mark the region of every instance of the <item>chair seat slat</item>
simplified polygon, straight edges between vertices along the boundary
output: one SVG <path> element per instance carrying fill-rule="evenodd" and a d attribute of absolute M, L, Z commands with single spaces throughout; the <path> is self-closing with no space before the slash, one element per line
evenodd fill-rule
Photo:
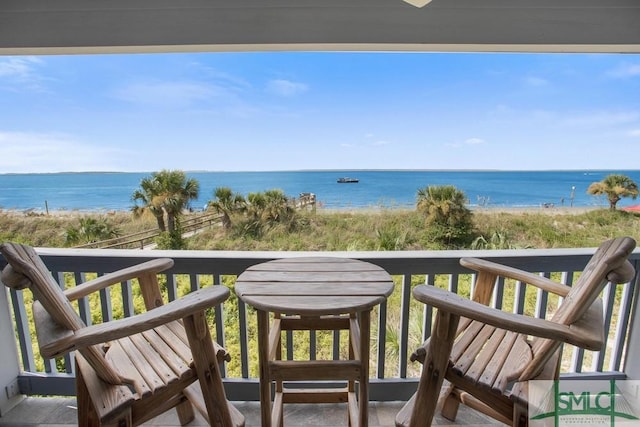
<path fill-rule="evenodd" d="M 457 360 L 461 357 L 463 353 L 467 348 L 473 341 L 475 336 L 477 335 L 484 325 L 482 322 L 472 321 L 462 335 L 459 336 L 452 349 L 451 360 Z"/>
<path fill-rule="evenodd" d="M 494 355 L 488 363 L 479 379 L 479 383 L 489 388 L 492 388 L 497 379 L 502 372 L 503 366 L 507 359 L 515 341 L 519 334 L 509 331 L 507 331 L 502 340 L 499 347 L 495 351 Z"/>
<path fill-rule="evenodd" d="M 186 361 L 171 348 L 157 332 L 156 330 L 151 330 L 143 333 L 146 339 L 163 359 L 167 366 L 171 368 L 175 374 L 181 378 L 190 373 L 190 366 L 191 360 Z"/>
<path fill-rule="evenodd" d="M 112 342 L 112 344 L 105 357 L 110 364 L 118 371 L 121 376 L 132 380 L 135 391 L 142 397 L 149 395 L 156 389 L 155 381 L 160 382 L 159 378 L 153 378 L 149 375 L 145 376 L 140 370 L 138 366 L 144 363 L 144 359 L 140 356 L 138 351 L 128 337 Z M 141 362 L 139 359 L 143 359 Z"/>
<path fill-rule="evenodd" d="M 463 342 L 463 346 L 467 341 L 467 335 L 471 335 L 469 345 L 465 345 L 465 348 L 456 359 L 450 358 L 450 360 L 454 361 L 452 369 L 455 372 L 460 375 L 465 375 L 478 356 L 487 341 L 492 335 L 496 328 L 479 322 L 473 322 L 478 324 L 479 328 L 476 328 L 472 323 L 473 329 L 471 326 L 469 330 L 458 340 Z M 476 333 L 476 329 L 479 331 Z"/>
<path fill-rule="evenodd" d="M 180 336 L 175 334 L 172 329 L 165 325 L 155 328 L 155 329 L 158 334 L 169 347 L 180 357 L 191 365 L 193 362 L 193 360 L 190 348 L 181 340 Z"/>
<path fill-rule="evenodd" d="M 489 363 L 500 355 L 496 353 L 496 352 L 500 345 L 503 341 L 506 331 L 498 328 L 493 328 L 492 334 L 483 348 L 473 362 L 471 366 L 466 373 L 467 377 L 477 381 L 482 377 Z"/>
<path fill-rule="evenodd" d="M 149 367 L 151 367 L 165 385 L 171 384 L 179 379 L 178 375 L 174 371 L 166 362 L 164 355 L 159 354 L 149 341 L 141 334 L 136 334 L 131 336 L 131 340 L 135 345 L 136 347 L 144 357 Z"/>

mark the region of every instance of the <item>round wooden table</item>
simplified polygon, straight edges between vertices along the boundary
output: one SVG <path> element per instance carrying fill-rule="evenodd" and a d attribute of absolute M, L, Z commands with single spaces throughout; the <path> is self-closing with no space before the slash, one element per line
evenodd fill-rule
<path fill-rule="evenodd" d="M 283 425 L 283 403 L 324 403 L 347 402 L 350 425 L 364 427 L 368 426 L 368 395 L 370 336 L 370 313 L 372 308 L 385 301 L 393 289 L 393 281 L 389 274 L 380 267 L 370 263 L 346 258 L 307 257 L 278 259 L 250 267 L 238 277 L 234 290 L 239 298 L 256 309 L 258 324 L 258 342 L 260 373 L 260 392 L 262 427 Z M 292 330 L 349 330 L 349 360 L 281 360 L 282 344 L 282 332 Z M 347 382 L 346 387 L 341 389 L 307 388 L 287 389 L 284 381 L 323 381 L 343 380 Z M 275 381 L 275 393 L 272 412 L 271 401 L 271 383 Z M 274 313 L 272 325 L 269 320 L 270 313 Z"/>

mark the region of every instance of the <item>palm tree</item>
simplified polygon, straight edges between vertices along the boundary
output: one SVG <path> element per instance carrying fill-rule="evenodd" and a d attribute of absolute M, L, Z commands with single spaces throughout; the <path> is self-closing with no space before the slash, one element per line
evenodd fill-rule
<path fill-rule="evenodd" d="M 191 201 L 197 199 L 199 192 L 199 184 L 197 180 L 192 178 L 188 179 L 183 171 L 177 170 L 163 170 L 155 174 L 155 179 L 159 182 L 163 197 L 162 206 L 167 216 L 167 226 L 169 233 L 173 233 L 178 229 L 180 216 L 184 210 L 188 208 Z"/>
<path fill-rule="evenodd" d="M 106 218 L 83 217 L 79 219 L 79 224 L 77 227 L 73 226 L 68 227 L 66 231 L 66 242 L 70 245 L 85 243 L 90 243 L 115 237 L 117 237 L 120 233 L 118 229 L 108 222 Z"/>
<path fill-rule="evenodd" d="M 265 204 L 263 214 L 263 220 L 268 223 L 279 222 L 290 218 L 296 210 L 290 205 L 289 200 L 283 191 L 279 189 L 272 189 L 264 192 Z"/>
<path fill-rule="evenodd" d="M 150 177 L 145 178 L 141 181 L 140 188 L 133 193 L 132 198 L 135 204 L 132 210 L 136 217 L 149 210 L 155 217 L 160 231 L 173 233 L 179 228 L 179 219 L 184 209 L 188 208 L 190 202 L 198 197 L 199 191 L 199 182 L 194 179 L 188 179 L 183 171 L 177 170 L 164 170 L 152 173 Z M 136 203 L 141 201 L 142 205 Z"/>
<path fill-rule="evenodd" d="M 441 186 L 429 186 L 418 190 L 417 195 L 417 209 L 425 213 L 426 217 L 426 223 L 435 229 L 439 239 L 449 241 L 453 241 L 467 237 L 472 227 L 472 215 L 470 210 L 466 206 L 467 199 L 465 193 L 459 190 L 455 186 L 449 185 Z"/>
<path fill-rule="evenodd" d="M 228 187 L 219 187 L 214 190 L 214 197 L 216 198 L 208 203 L 208 207 L 210 207 L 216 212 L 222 214 L 222 220 L 223 228 L 227 230 L 231 228 L 232 224 L 231 219 L 231 214 L 237 211 L 242 211 L 246 206 L 246 202 L 243 196 L 234 192 Z"/>
<path fill-rule="evenodd" d="M 609 202 L 610 210 L 615 211 L 617 203 L 624 197 L 630 197 L 635 200 L 639 194 L 638 186 L 632 179 L 627 176 L 619 174 L 610 174 L 601 181 L 592 183 L 587 189 L 587 193 L 593 195 L 606 195 Z"/>
<path fill-rule="evenodd" d="M 161 232 L 166 232 L 166 227 L 164 217 L 164 213 L 162 205 L 163 201 L 162 192 L 159 183 L 152 173 L 152 177 L 143 178 L 140 183 L 140 189 L 134 191 L 132 198 L 134 205 L 132 209 L 133 215 L 137 218 L 148 212 L 152 214 L 156 219 L 158 227 Z M 138 204 L 139 201 L 141 205 Z"/>

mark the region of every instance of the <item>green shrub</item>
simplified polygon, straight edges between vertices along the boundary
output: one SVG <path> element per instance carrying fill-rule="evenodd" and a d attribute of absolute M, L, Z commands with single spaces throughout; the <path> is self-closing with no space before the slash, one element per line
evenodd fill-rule
<path fill-rule="evenodd" d="M 161 232 L 155 240 L 158 249 L 166 249 L 175 250 L 186 249 L 187 244 L 183 238 L 180 229 L 172 232 Z"/>

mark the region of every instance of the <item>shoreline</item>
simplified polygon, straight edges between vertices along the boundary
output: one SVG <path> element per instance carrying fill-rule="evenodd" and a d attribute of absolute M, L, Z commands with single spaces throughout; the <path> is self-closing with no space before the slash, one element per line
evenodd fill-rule
<path fill-rule="evenodd" d="M 559 215 L 577 215 L 596 210 L 607 209 L 606 206 L 517 206 L 472 206 L 468 208 L 474 213 L 483 214 L 536 214 Z M 0 214 L 25 217 L 77 217 L 94 215 L 103 216 L 112 216 L 131 213 L 131 210 L 105 209 L 75 209 L 71 210 L 61 209 L 51 209 L 47 212 L 43 209 L 33 209 L 0 208 Z M 366 214 L 379 214 L 387 212 L 407 212 L 415 210 L 415 207 L 395 206 L 390 207 L 382 206 L 371 206 L 357 207 L 351 206 L 343 208 L 334 208 L 316 207 L 316 213 L 321 214 L 353 213 Z M 205 213 L 201 210 L 190 212 L 194 215 Z M 624 206 L 617 209 L 622 211 Z"/>
<path fill-rule="evenodd" d="M 533 214 L 535 213 L 555 215 L 577 215 L 596 210 L 607 209 L 603 206 L 579 206 L 569 207 L 565 206 L 555 207 L 533 206 L 527 207 L 498 206 L 480 207 L 475 206 L 469 208 L 472 213 L 485 214 L 495 214 L 499 213 L 514 214 Z M 330 214 L 339 213 L 368 213 L 399 212 L 413 211 L 416 208 L 398 207 L 378 207 L 373 206 L 369 207 L 328 208 L 317 208 L 317 212 Z M 623 210 L 619 207 L 618 210 Z"/>

